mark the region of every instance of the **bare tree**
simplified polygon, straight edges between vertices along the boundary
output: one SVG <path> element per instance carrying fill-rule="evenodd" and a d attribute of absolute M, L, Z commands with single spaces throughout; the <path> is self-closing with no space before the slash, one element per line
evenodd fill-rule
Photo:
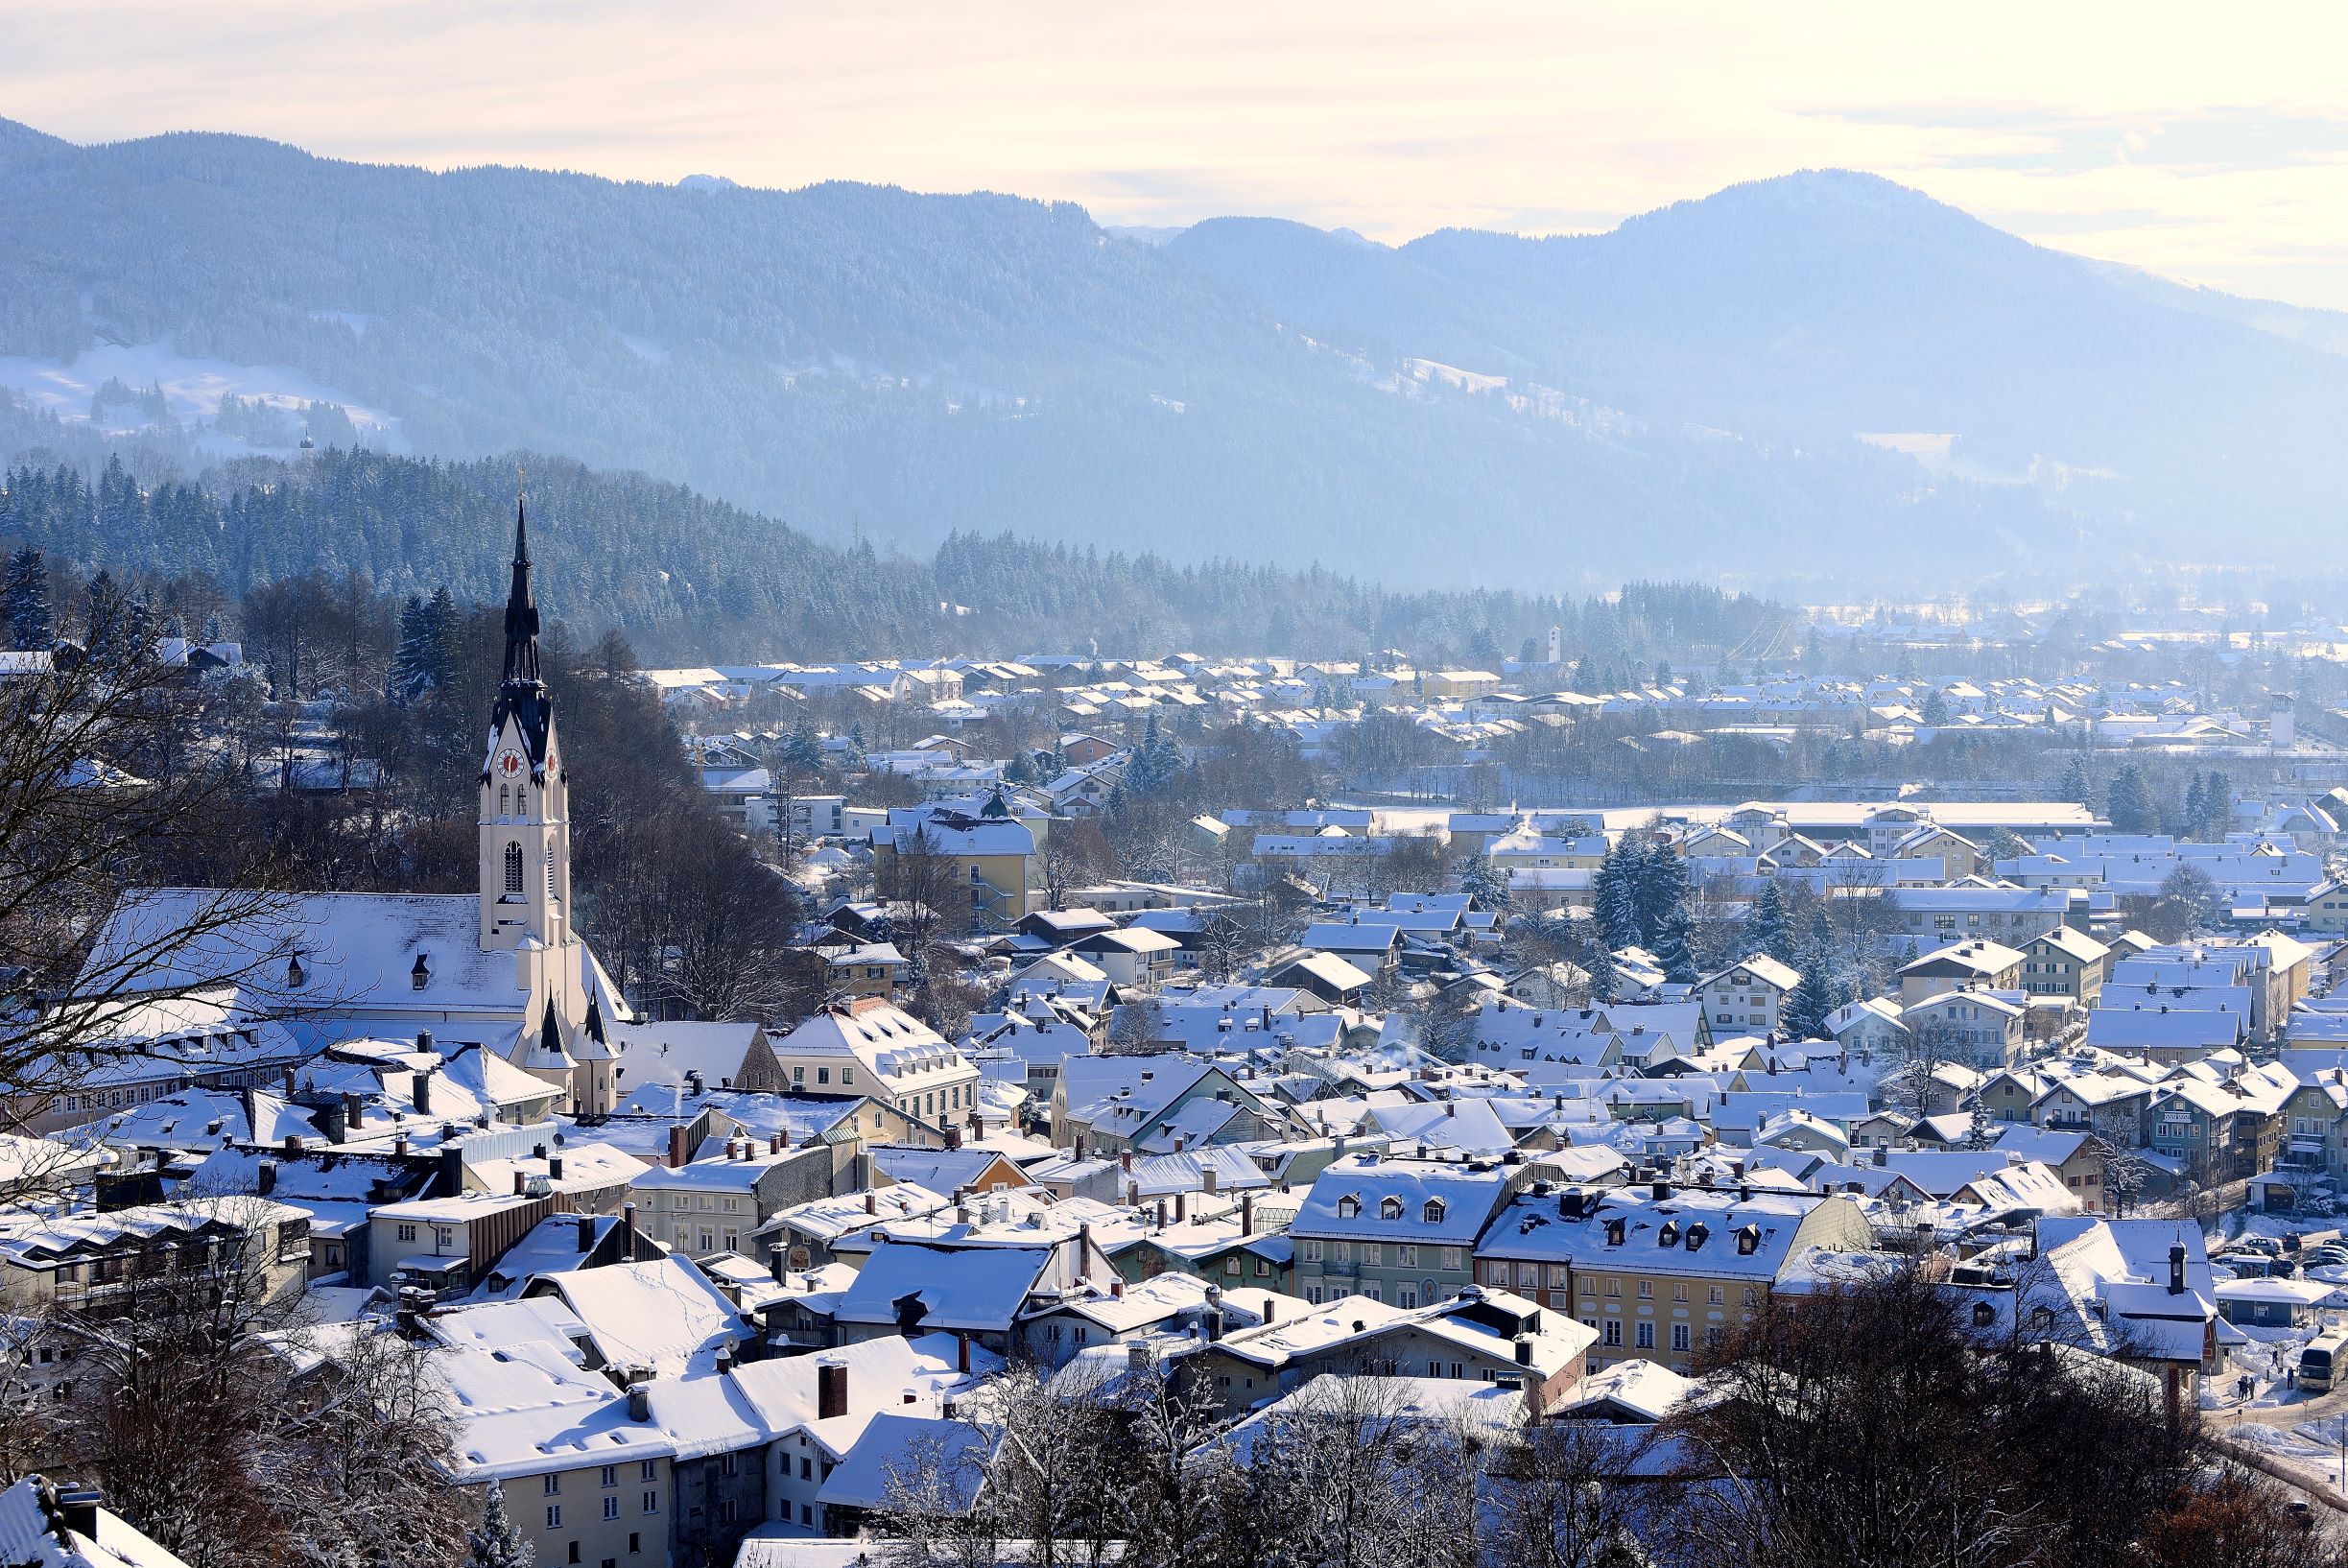
<path fill-rule="evenodd" d="M 78 1294 L 59 1302 L 56 1320 L 81 1342 L 72 1398 L 60 1402 L 53 1441 L 62 1461 L 101 1481 L 118 1508 L 194 1568 L 294 1559 L 299 1522 L 287 1506 L 287 1485 L 301 1469 L 287 1435 L 285 1363 L 268 1336 L 292 1327 L 301 1270 L 284 1258 L 275 1204 L 234 1196 L 192 1200 L 183 1206 L 184 1225 L 162 1227 L 137 1247 L 90 1262 Z"/>
<path fill-rule="evenodd" d="M 35 1121 L 63 1094 L 107 1062 L 150 1049 L 139 1016 L 154 1002 L 182 1000 L 209 986 L 230 986 L 273 999 L 295 938 L 284 922 L 288 904 L 265 889 L 247 825 L 245 783 L 234 771 L 190 750 L 181 737 L 190 690 L 143 647 L 124 646 L 115 656 L 0 680 L 0 1081 L 16 1126 Z M 204 885 L 151 895 L 136 890 L 193 883 Z"/>
<path fill-rule="evenodd" d="M 430 1366 L 433 1349 L 378 1327 L 334 1337 L 311 1376 L 296 1385 L 283 1438 L 302 1461 L 297 1477 L 288 1477 L 289 1488 L 318 1499 L 296 1559 L 324 1568 L 360 1564 L 382 1568 L 454 1560 L 465 1548 L 467 1515 L 460 1492 L 449 1481 L 453 1454 L 449 1413 Z"/>
<path fill-rule="evenodd" d="M 1637 1530 L 1645 1514 L 1636 1498 L 1645 1486 L 1631 1479 L 1630 1462 L 1648 1443 L 1649 1433 L 1567 1419 L 1528 1427 L 1496 1449 L 1488 1465 L 1490 1500 L 1483 1517 L 1482 1541 L 1486 1560 L 1526 1568 L 1642 1568 L 1649 1560 Z"/>
<path fill-rule="evenodd" d="M 911 1562 L 926 1562 L 936 1553 L 957 1562 L 996 1562 L 991 1554 L 1008 1538 L 1022 1541 L 1032 1568 L 1102 1563 L 1124 1534 L 1126 1476 L 1117 1452 L 1115 1430 L 1095 1364 L 1079 1362 L 1053 1378 L 1032 1366 L 1014 1366 L 961 1403 L 966 1434 L 944 1434 L 888 1471 L 881 1524 Z"/>

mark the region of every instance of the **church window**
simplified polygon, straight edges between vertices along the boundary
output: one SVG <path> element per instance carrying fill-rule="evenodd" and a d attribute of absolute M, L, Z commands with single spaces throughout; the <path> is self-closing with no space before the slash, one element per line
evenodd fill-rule
<path fill-rule="evenodd" d="M 499 816 L 504 817 L 510 815 L 510 790 L 501 786 L 499 797 Z"/>
<path fill-rule="evenodd" d="M 518 843 L 509 843 L 504 850 L 504 891 L 510 894 L 520 894 L 524 888 L 524 860 L 522 846 Z"/>

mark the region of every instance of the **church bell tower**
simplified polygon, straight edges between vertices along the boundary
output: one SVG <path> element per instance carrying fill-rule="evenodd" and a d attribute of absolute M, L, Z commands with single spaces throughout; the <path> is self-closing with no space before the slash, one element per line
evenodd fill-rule
<path fill-rule="evenodd" d="M 505 622 L 504 676 L 490 720 L 487 749 L 480 780 L 479 829 L 480 945 L 483 951 L 514 950 L 534 941 L 549 951 L 572 945 L 567 781 L 557 738 L 552 701 L 541 676 L 537 642 L 539 617 L 532 588 L 525 516 L 518 499 L 513 558 Z"/>

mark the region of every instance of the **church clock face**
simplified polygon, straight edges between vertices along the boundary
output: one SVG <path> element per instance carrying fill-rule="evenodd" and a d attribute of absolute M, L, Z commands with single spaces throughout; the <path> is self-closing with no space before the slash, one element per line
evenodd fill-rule
<path fill-rule="evenodd" d="M 501 778 L 510 780 L 516 777 L 522 770 L 522 759 L 519 752 L 510 748 L 501 750 L 496 757 L 494 766 Z"/>

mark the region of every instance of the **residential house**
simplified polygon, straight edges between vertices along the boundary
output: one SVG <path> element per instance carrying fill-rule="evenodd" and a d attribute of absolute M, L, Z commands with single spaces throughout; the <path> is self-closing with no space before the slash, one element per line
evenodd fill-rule
<path fill-rule="evenodd" d="M 2032 995 L 2067 997 L 2084 1007 L 2094 1007 L 2108 977 L 2113 949 L 2067 924 L 2058 926 L 2022 944 L 2025 961 L 2021 987 Z"/>
<path fill-rule="evenodd" d="M 1874 1234 L 1861 1206 L 1847 1197 L 1675 1189 L 1658 1182 L 1652 1188 L 1566 1189 L 1553 1198 L 1520 1197 L 1491 1224 L 1477 1249 L 1479 1278 L 1488 1286 L 1522 1279 L 1529 1264 L 1553 1301 L 1563 1302 L 1553 1282 L 1557 1265 L 1565 1266 L 1575 1316 L 1599 1336 L 1588 1353 L 1592 1368 L 1627 1360 L 1660 1360 L 1682 1373 L 1693 1367 L 1697 1344 L 1717 1344 L 1735 1327 L 1751 1320 L 1802 1254 L 1815 1247 L 1862 1251 L 1874 1247 Z"/>
<path fill-rule="evenodd" d="M 1514 1192 L 1530 1184 L 1530 1166 L 1490 1159 L 1459 1160 L 1362 1154 L 1334 1161 L 1316 1177 L 1287 1230 L 1296 1249 L 1293 1278 L 1296 1293 L 1316 1303 L 1355 1295 L 1411 1309 L 1447 1299 L 1473 1280 L 1473 1249 L 1486 1224 Z"/>
<path fill-rule="evenodd" d="M 1783 1006 L 1801 980 L 1798 971 L 1766 955 L 1758 954 L 1698 982 L 1695 992 L 1714 1034 L 1741 1033 L 1772 1033 L 1778 1032 Z"/>
<path fill-rule="evenodd" d="M 978 1067 L 927 1025 L 885 1000 L 865 997 L 844 1007 L 825 1008 L 785 1033 L 768 1034 L 776 1069 L 792 1094 L 866 1096 L 931 1127 L 965 1123 L 977 1106 Z"/>

